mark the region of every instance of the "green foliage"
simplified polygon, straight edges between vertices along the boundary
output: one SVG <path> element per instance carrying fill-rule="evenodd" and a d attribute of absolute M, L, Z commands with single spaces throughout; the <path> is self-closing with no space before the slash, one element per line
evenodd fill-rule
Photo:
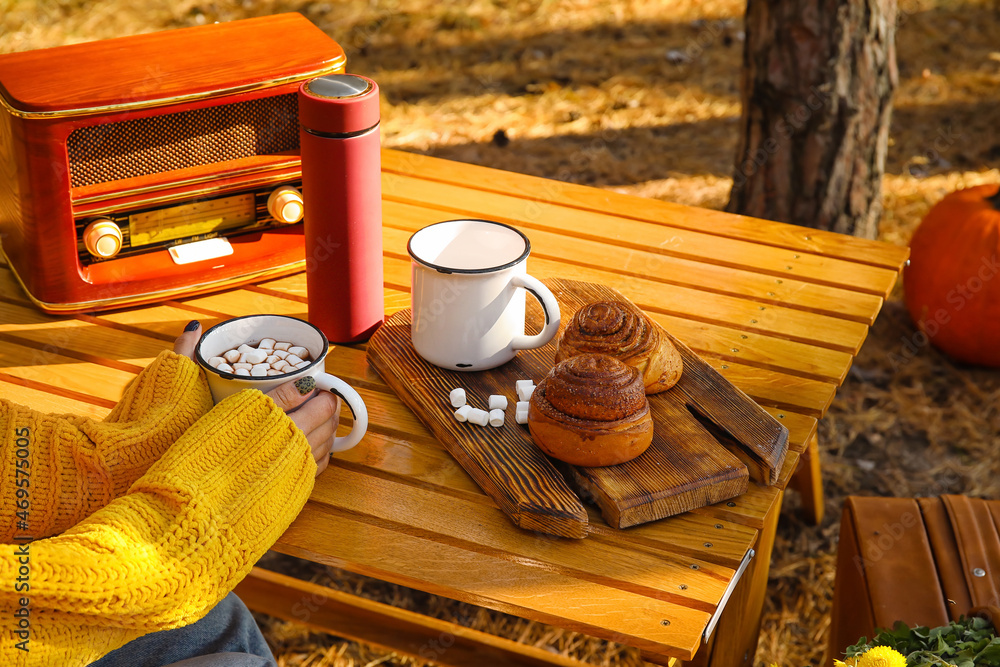
<path fill-rule="evenodd" d="M 911 628 L 898 621 L 892 630 L 879 630 L 871 643 L 863 636 L 857 645 L 847 647 L 846 658 L 858 656 L 874 646 L 886 646 L 894 649 L 907 658 L 907 667 L 1000 667 L 1000 637 L 996 636 L 993 626 L 988 620 L 976 616 L 933 629 L 921 626 Z"/>

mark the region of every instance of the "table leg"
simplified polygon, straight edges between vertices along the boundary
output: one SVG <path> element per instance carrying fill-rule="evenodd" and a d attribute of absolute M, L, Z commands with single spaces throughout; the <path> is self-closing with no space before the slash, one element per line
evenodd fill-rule
<path fill-rule="evenodd" d="M 817 435 L 814 433 L 808 442 L 807 447 L 800 458 L 798 466 L 789 483 L 801 496 L 802 510 L 806 518 L 814 525 L 818 525 L 822 522 L 824 515 L 824 503 L 819 452 Z"/>
<path fill-rule="evenodd" d="M 784 492 L 777 495 L 765 518 L 755 546 L 756 554 L 744 573 L 726 606 L 709 643 L 702 646 L 694 660 L 684 663 L 685 667 L 751 667 L 754 663 L 754 658 L 760 633 L 761 619 L 766 592 L 772 551 Z"/>
<path fill-rule="evenodd" d="M 352 595 L 261 568 L 255 567 L 249 576 L 236 587 L 235 592 L 250 609 L 348 639 L 389 649 L 416 658 L 451 667 L 480 667 L 484 665 L 501 665 L 513 667 L 588 667 L 587 663 L 552 653 L 546 650 Z"/>

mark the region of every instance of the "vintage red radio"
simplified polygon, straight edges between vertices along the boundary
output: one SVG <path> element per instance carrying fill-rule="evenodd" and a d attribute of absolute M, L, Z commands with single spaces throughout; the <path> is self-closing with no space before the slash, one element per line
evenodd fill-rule
<path fill-rule="evenodd" d="M 47 312 L 73 312 L 108 309 L 199 293 L 300 270 L 304 267 L 297 88 L 302 81 L 344 70 L 345 54 L 338 44 L 298 13 L 265 17 L 0 56 L 0 242 L 10 267 L 33 302 Z"/>

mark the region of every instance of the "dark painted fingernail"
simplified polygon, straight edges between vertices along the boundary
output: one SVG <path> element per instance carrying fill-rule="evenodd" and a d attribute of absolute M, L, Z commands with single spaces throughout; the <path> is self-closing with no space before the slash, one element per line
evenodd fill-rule
<path fill-rule="evenodd" d="M 184 327 L 184 332 L 191 332 L 197 330 L 201 323 L 197 320 L 192 320 Z"/>
<path fill-rule="evenodd" d="M 313 391 L 316 385 L 314 377 L 307 376 L 296 380 L 294 384 L 301 395 L 305 395 Z"/>

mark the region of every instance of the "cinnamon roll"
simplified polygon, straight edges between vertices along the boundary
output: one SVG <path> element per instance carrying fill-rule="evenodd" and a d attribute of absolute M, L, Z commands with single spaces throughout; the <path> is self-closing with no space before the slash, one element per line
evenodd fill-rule
<path fill-rule="evenodd" d="M 639 371 L 607 355 L 583 354 L 558 363 L 535 389 L 529 401 L 528 424 L 534 442 L 547 454 L 571 464 L 590 467 L 613 465 L 625 462 L 642 454 L 652 442 L 653 422 Z"/>
<path fill-rule="evenodd" d="M 667 334 L 644 313 L 630 304 L 619 301 L 601 301 L 588 304 L 580 308 L 568 324 L 557 342 L 555 361 L 559 362 L 579 354 L 594 353 L 610 355 L 641 372 L 646 394 L 653 394 L 667 390 L 674 386 L 681 377 L 683 365 L 680 355 Z"/>

